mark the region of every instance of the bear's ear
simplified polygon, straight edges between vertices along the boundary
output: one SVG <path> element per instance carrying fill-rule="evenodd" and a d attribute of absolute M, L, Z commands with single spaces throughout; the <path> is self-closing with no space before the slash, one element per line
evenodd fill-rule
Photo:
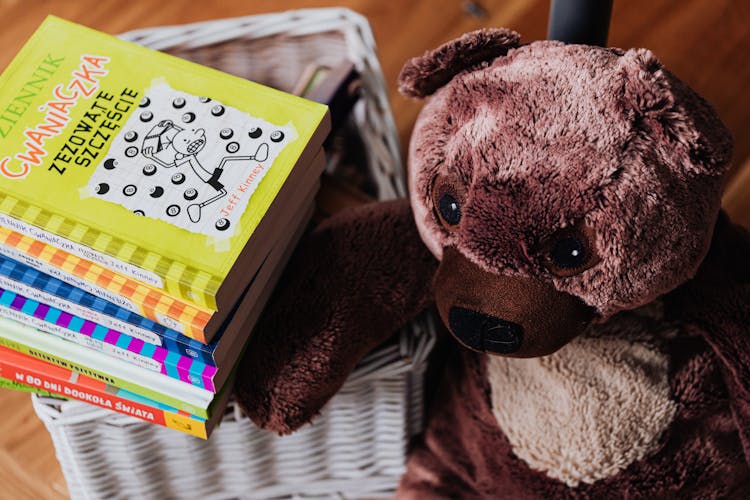
<path fill-rule="evenodd" d="M 728 168 L 732 152 L 732 137 L 713 108 L 686 84 L 670 73 L 648 49 L 631 49 L 621 55 L 620 66 L 624 73 L 624 107 L 638 114 L 640 123 L 647 127 L 645 133 L 658 143 L 662 142 L 663 150 L 671 151 L 672 160 L 688 173 L 708 175 L 723 175 Z"/>
<path fill-rule="evenodd" d="M 410 59 L 404 66 L 399 76 L 399 91 L 404 95 L 409 97 L 422 98 L 430 95 L 448 82 L 456 75 L 464 70 L 486 61 L 490 61 L 506 54 L 510 49 L 520 46 L 520 35 L 512 30 L 500 29 L 483 29 L 467 33 L 421 56 Z"/>

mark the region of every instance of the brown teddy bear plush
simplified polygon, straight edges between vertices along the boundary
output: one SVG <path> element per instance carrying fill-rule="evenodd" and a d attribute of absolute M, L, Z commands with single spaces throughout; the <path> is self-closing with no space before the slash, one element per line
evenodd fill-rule
<path fill-rule="evenodd" d="M 721 190 L 731 151 L 731 138 L 712 108 L 644 49 L 626 51 L 545 41 L 521 45 L 517 33 L 500 29 L 472 32 L 406 64 L 401 76 L 401 91 L 411 97 L 430 97 L 416 124 L 409 151 L 411 200 L 373 204 L 335 216 L 319 226 L 298 249 L 248 348 L 237 382 L 237 398 L 257 425 L 287 434 L 311 419 L 340 386 L 360 358 L 433 302 L 451 335 L 423 437 L 415 443 L 398 495 L 405 498 L 699 497 L 750 497 L 750 236 L 719 212 Z"/>

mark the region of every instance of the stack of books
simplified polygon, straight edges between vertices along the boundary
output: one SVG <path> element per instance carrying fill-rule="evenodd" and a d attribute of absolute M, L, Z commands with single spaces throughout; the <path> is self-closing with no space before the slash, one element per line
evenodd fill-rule
<path fill-rule="evenodd" d="M 325 166 L 322 145 L 331 125 L 326 106 L 163 54 L 50 16 L 35 33 L 0 78 L 0 387 L 35 391 L 84 401 L 206 439 L 221 416 L 231 390 L 233 372 L 255 323 L 289 255 L 311 215 L 320 176 Z"/>

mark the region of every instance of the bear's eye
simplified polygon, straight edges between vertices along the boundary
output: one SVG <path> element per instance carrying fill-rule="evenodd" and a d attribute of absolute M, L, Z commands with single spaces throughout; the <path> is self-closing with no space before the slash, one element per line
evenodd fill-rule
<path fill-rule="evenodd" d="M 461 217 L 461 209 L 459 203 L 454 196 L 447 192 L 442 194 L 438 203 L 438 209 L 442 218 L 448 225 L 453 226 L 459 224 Z"/>
<path fill-rule="evenodd" d="M 550 256 L 555 265 L 564 269 L 574 269 L 580 267 L 586 262 L 587 256 L 587 251 L 582 241 L 575 236 L 567 236 L 556 241 L 551 251 Z"/>
<path fill-rule="evenodd" d="M 432 201 L 436 217 L 445 228 L 450 231 L 456 230 L 462 218 L 462 205 L 464 198 L 464 189 L 463 185 L 451 177 L 439 175 L 434 179 L 432 187 Z"/>
<path fill-rule="evenodd" d="M 569 228 L 558 232 L 551 238 L 545 246 L 545 265 L 554 274 L 560 277 L 572 276 L 580 273 L 596 264 L 598 259 L 587 235 L 588 231 L 583 228 Z"/>

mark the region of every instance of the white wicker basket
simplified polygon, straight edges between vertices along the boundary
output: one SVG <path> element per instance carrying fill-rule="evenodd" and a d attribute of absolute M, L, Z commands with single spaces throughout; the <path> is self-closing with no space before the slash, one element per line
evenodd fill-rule
<path fill-rule="evenodd" d="M 114 498 L 162 499 L 167 498 L 358 498 L 390 495 L 404 470 L 404 459 L 409 438 L 422 428 L 422 383 L 426 360 L 434 341 L 430 318 L 426 317 L 401 332 L 397 339 L 369 355 L 358 367 L 340 391 L 313 422 L 290 436 L 280 437 L 255 427 L 232 403 L 209 441 L 205 441 L 82 403 L 33 397 L 34 408 L 49 430 L 72 498 L 91 499 Z"/>
<path fill-rule="evenodd" d="M 33 397 L 34 408 L 49 430 L 72 497 L 89 499 L 110 498 L 319 498 L 384 496 L 392 493 L 404 468 L 407 441 L 422 427 L 422 378 L 435 337 L 431 318 L 425 316 L 400 333 L 391 343 L 372 353 L 364 360 L 314 423 L 283 439 L 257 428 L 231 403 L 220 426 L 208 442 L 80 403 Z M 135 31 L 121 36 L 126 39 L 289 91 L 310 62 L 335 65 L 345 58 L 353 61 L 362 76 L 362 97 L 354 110 L 353 121 L 363 140 L 371 177 L 375 180 L 380 199 L 405 195 L 398 140 L 369 24 L 363 17 L 345 9 L 314 9 Z"/>

